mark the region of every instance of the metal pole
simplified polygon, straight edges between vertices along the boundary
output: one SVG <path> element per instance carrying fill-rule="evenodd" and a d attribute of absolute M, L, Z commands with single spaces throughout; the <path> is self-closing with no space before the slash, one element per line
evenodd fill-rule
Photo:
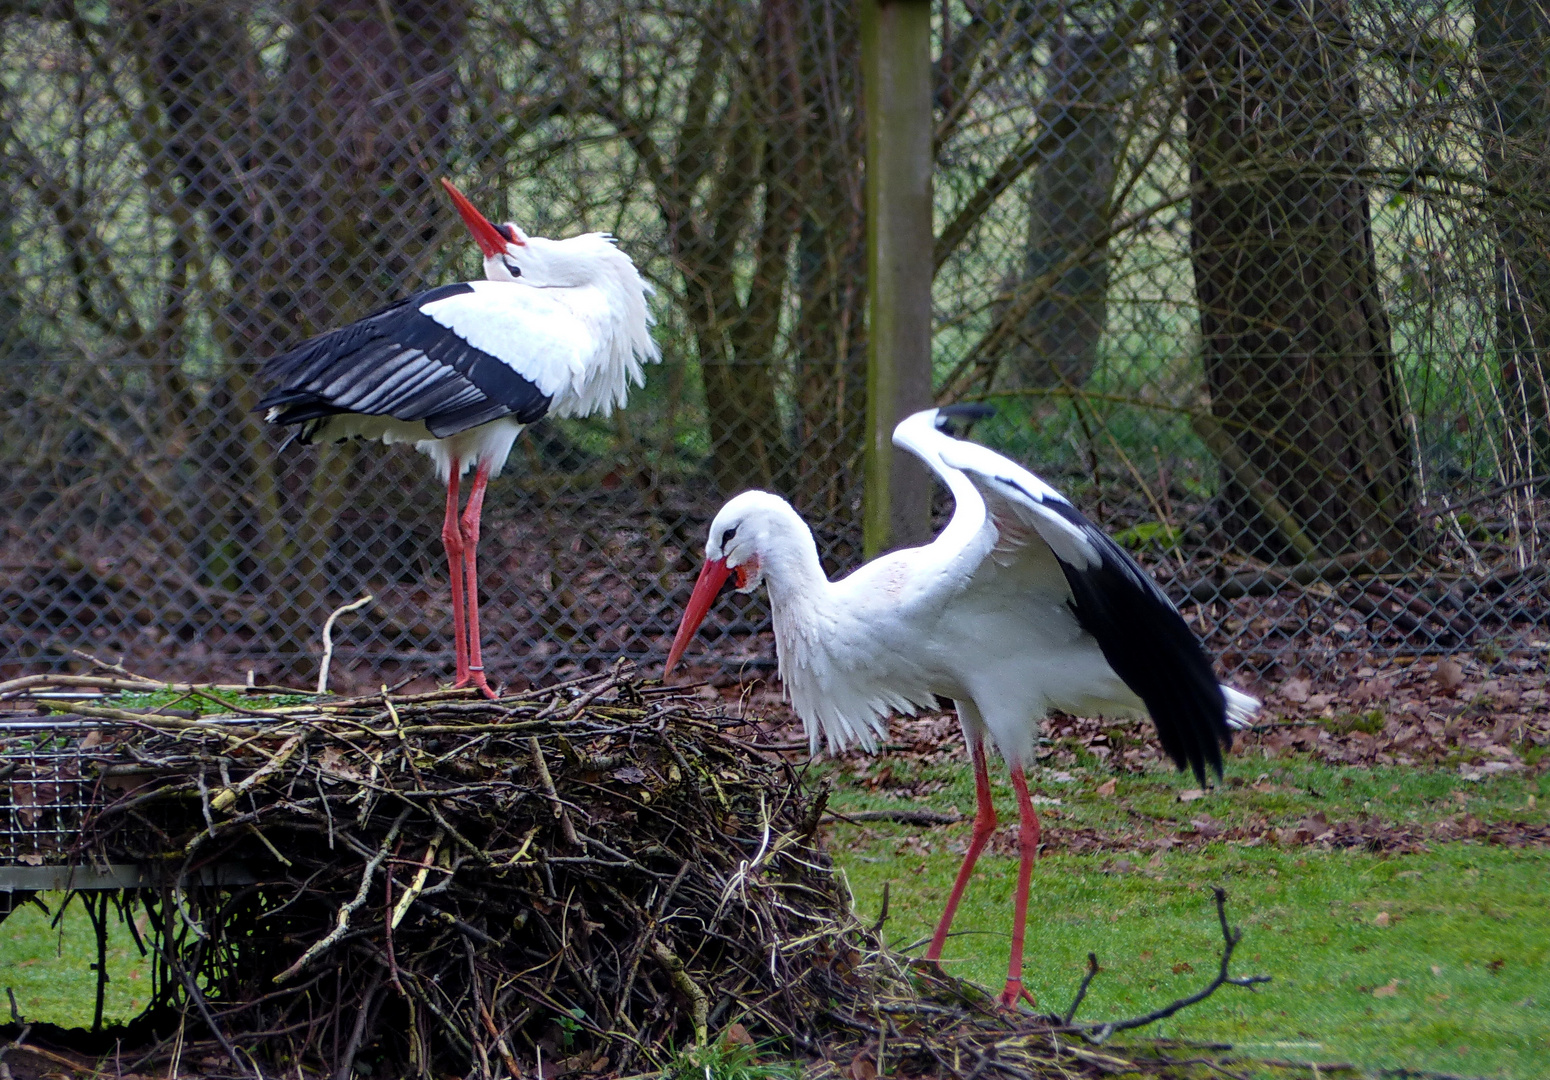
<path fill-rule="evenodd" d="M 863 0 L 862 37 L 866 142 L 866 182 L 868 305 L 867 445 L 865 450 L 864 547 L 868 558 L 891 548 L 921 543 L 929 538 L 929 509 L 933 481 L 922 465 L 891 446 L 891 431 L 900 418 L 931 403 L 932 135 L 931 0 Z"/>

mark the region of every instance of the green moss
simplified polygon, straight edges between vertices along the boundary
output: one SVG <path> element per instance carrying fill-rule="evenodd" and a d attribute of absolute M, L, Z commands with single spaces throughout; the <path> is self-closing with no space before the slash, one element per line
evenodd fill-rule
<path fill-rule="evenodd" d="M 1377 735 L 1384 729 L 1386 717 L 1382 709 L 1373 709 L 1359 713 L 1341 713 L 1325 721 L 1323 726 L 1334 734 L 1345 735 L 1355 731 L 1360 731 L 1370 735 Z"/>

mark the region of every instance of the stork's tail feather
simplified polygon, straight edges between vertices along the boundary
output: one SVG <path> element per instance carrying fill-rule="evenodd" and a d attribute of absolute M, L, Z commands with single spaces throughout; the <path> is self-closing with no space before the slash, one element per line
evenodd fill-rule
<path fill-rule="evenodd" d="M 1225 699 L 1227 714 L 1227 723 L 1230 728 L 1240 730 L 1252 726 L 1262 704 L 1259 700 L 1227 686 L 1223 685 L 1221 689 Z"/>

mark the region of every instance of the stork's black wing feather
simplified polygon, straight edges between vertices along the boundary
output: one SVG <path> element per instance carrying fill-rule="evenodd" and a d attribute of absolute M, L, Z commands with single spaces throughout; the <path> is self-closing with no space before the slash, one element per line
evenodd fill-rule
<path fill-rule="evenodd" d="M 1098 564 L 1081 569 L 1057 558 L 1072 594 L 1069 605 L 1080 626 L 1095 639 L 1110 667 L 1147 706 L 1165 751 L 1181 770 L 1187 765 L 1203 785 L 1207 766 L 1219 777 L 1223 769 L 1222 749 L 1231 747 L 1232 733 L 1227 723 L 1226 701 L 1207 654 L 1175 606 L 1139 564 L 1122 548 L 1068 503 L 1048 501 L 1042 504 L 1081 530 L 1099 554 Z"/>
<path fill-rule="evenodd" d="M 1069 606 L 1081 628 L 1093 637 L 1109 666 L 1144 703 L 1155 724 L 1163 748 L 1181 770 L 1188 766 L 1203 785 L 1207 767 L 1221 776 L 1223 749 L 1232 746 L 1226 700 L 1205 650 L 1170 600 L 1135 560 L 1062 497 L 1036 477 L 988 449 L 964 442 L 964 458 L 984 456 L 984 463 L 955 460 L 991 503 L 999 503 L 1035 529 L 1054 554 L 1071 593 Z M 1083 546 L 1096 553 L 1096 561 L 1085 557 Z"/>
<path fill-rule="evenodd" d="M 277 385 L 258 404 L 279 424 L 301 424 L 344 413 L 391 417 L 403 421 L 423 421 L 433 436 L 445 437 L 505 415 L 527 424 L 546 414 L 552 399 L 501 359 L 475 347 L 421 310 L 427 304 L 474 291 L 469 284 L 454 284 L 430 290 L 397 302 L 347 326 L 320 335 L 268 361 L 263 374 Z"/>

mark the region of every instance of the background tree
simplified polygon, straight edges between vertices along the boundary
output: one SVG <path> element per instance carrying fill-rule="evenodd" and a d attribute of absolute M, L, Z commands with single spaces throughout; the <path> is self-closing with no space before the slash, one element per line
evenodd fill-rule
<path fill-rule="evenodd" d="M 1505 414 L 1503 458 L 1510 463 L 1513 481 L 1539 476 L 1538 491 L 1550 495 L 1550 297 L 1550 116 L 1550 11 L 1530 0 L 1479 0 L 1474 6 L 1476 47 L 1484 91 L 1481 102 L 1481 125 L 1486 173 L 1494 191 L 1488 203 L 1497 244 L 1496 348 Z"/>
<path fill-rule="evenodd" d="M 1111 31 L 1052 30 L 1040 111 L 1048 117 L 1048 152 L 1030 177 L 1027 251 L 1021 279 L 1031 283 L 1053 274 L 1053 281 L 1027 311 L 1001 365 L 999 385 L 1009 388 L 1084 385 L 1097 364 L 1099 345 L 1105 326 L 1110 265 L 1108 232 L 1113 217 L 1110 202 L 1116 176 L 1120 114 L 1128 88 L 1129 46 Z"/>
<path fill-rule="evenodd" d="M 421 282 L 447 216 L 432 186 L 452 148 L 453 60 L 462 49 L 466 16 L 461 4 L 409 1 L 295 5 L 286 24 L 294 32 L 265 41 L 259 14 L 226 3 L 191 2 L 130 6 L 124 13 L 147 106 L 139 127 L 144 158 L 158 166 L 158 209 L 177 225 L 169 253 L 179 271 L 168 284 L 173 331 L 158 351 L 155 383 L 163 388 L 162 421 L 170 427 L 186 424 L 194 411 L 180 357 L 181 300 L 196 260 L 225 265 L 212 331 L 228 358 L 213 402 L 225 411 L 215 433 L 199 435 L 209 467 L 205 496 L 207 567 L 214 580 L 261 575 L 281 639 L 302 641 L 338 599 L 330 573 L 330 540 L 345 502 L 354 444 L 321 447 L 317 455 L 278 458 L 255 404 L 263 391 L 255 379 L 262 361 L 312 334 L 354 319 Z"/>
<path fill-rule="evenodd" d="M 1356 45 L 1343 0 L 1247 0 L 1191 0 L 1179 8 L 1174 44 L 1185 96 L 1191 187 L 1191 251 L 1207 382 L 1219 434 L 1206 433 L 1225 465 L 1223 498 L 1230 535 L 1247 551 L 1272 557 L 1334 555 L 1375 547 L 1397 554 L 1409 545 L 1414 475 L 1374 252 L 1369 207 Z"/>

